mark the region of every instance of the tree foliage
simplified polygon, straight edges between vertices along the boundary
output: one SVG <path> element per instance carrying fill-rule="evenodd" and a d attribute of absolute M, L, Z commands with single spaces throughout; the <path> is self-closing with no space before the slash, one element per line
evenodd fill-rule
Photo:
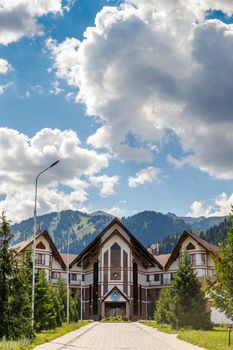
<path fill-rule="evenodd" d="M 1 317 L 0 328 L 0 338 L 4 337 L 9 338 L 16 339 L 23 336 L 26 337 L 31 337 L 33 333 L 31 325 L 31 284 L 30 275 L 31 268 L 28 259 L 24 260 L 20 260 L 18 253 L 14 250 L 9 248 L 12 237 L 10 230 L 10 225 L 6 218 L 4 212 L 0 218 L 0 313 Z"/>
<path fill-rule="evenodd" d="M 231 213 L 228 229 L 227 237 L 225 241 L 220 245 L 220 252 L 219 256 L 215 258 L 216 280 L 213 286 L 209 281 L 209 293 L 215 304 L 220 310 L 225 312 L 228 317 L 233 320 L 233 215 Z M 233 214 L 233 206 L 232 208 L 232 212 Z"/>
<path fill-rule="evenodd" d="M 58 287 L 54 286 L 48 281 L 45 270 L 41 269 L 36 276 L 35 291 L 35 329 L 32 328 L 31 312 L 32 278 L 32 254 L 31 249 L 24 251 L 24 253 L 19 253 L 10 247 L 10 243 L 12 239 L 9 222 L 8 222 L 4 213 L 0 218 L 0 338 L 5 337 L 8 339 L 19 339 L 23 337 L 30 338 L 34 336 L 34 330 L 39 331 L 46 329 L 52 329 L 66 321 L 67 293 L 66 284 L 61 280 Z M 78 322 L 80 299 L 77 293 L 73 299 L 69 291 L 70 321 Z"/>
<path fill-rule="evenodd" d="M 207 302 L 204 293 L 201 288 L 201 284 L 194 273 L 190 261 L 189 256 L 185 253 L 177 271 L 177 273 L 173 281 L 170 289 L 166 289 L 162 292 L 159 300 L 157 304 L 155 317 L 158 323 L 168 323 L 174 326 L 179 325 L 179 327 L 192 327 L 196 329 L 211 329 L 210 313 L 207 309 Z"/>

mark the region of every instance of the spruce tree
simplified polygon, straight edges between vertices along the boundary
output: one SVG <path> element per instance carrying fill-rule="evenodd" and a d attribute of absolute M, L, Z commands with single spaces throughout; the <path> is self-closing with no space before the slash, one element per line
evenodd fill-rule
<path fill-rule="evenodd" d="M 159 324 L 174 324 L 176 319 L 175 317 L 174 308 L 174 303 L 173 298 L 171 294 L 171 289 L 169 288 L 164 288 L 161 292 L 159 299 L 155 305 L 154 318 Z"/>
<path fill-rule="evenodd" d="M 173 325 L 175 325 L 174 320 L 175 318 L 178 323 L 179 327 L 185 327 L 190 326 L 196 329 L 210 329 L 212 326 L 210 319 L 210 312 L 207 308 L 207 303 L 201 284 L 198 280 L 192 269 L 189 257 L 187 253 L 185 253 L 182 258 L 182 261 L 179 265 L 176 276 L 172 284 L 171 289 L 171 293 L 172 299 L 174 303 L 174 314 Z"/>
<path fill-rule="evenodd" d="M 231 213 L 230 218 L 230 226 L 228 227 L 227 240 L 220 245 L 220 255 L 215 257 L 216 282 L 212 285 L 209 281 L 209 293 L 215 304 L 221 311 L 225 312 L 228 317 L 233 321 L 233 216 Z M 232 208 L 232 214 L 233 212 L 233 206 Z"/>
<path fill-rule="evenodd" d="M 11 337 L 15 339 L 22 337 L 31 338 L 33 337 L 33 329 L 31 323 L 31 292 L 32 269 L 31 254 L 31 250 L 25 252 L 24 255 L 19 258 L 15 259 L 15 274 L 12 283 L 11 294 L 8 301 L 9 305 L 9 309 L 11 314 L 10 325 L 11 333 Z"/>
<path fill-rule="evenodd" d="M 53 298 L 53 294 L 51 290 L 51 287 L 47 281 L 45 272 L 42 268 L 36 276 L 35 287 L 35 328 L 38 332 L 44 329 L 53 329 L 56 325 L 56 315 L 54 309 Z"/>

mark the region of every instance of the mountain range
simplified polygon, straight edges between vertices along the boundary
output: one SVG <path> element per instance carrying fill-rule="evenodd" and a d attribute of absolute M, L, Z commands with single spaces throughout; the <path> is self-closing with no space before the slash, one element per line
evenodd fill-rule
<path fill-rule="evenodd" d="M 48 230 L 56 245 L 61 252 L 67 252 L 68 241 L 69 236 L 70 253 L 78 253 L 98 235 L 101 231 L 113 218 L 113 216 L 103 211 L 99 211 L 89 214 L 78 211 L 68 210 L 59 212 L 55 212 L 39 216 L 37 219 L 39 230 Z M 224 221 L 225 217 L 212 217 L 208 218 L 202 217 L 198 218 L 186 217 L 179 217 L 172 213 L 164 214 L 153 211 L 143 211 L 131 216 L 121 218 L 122 223 L 146 246 L 150 246 L 152 243 L 163 242 L 168 237 L 175 237 L 185 230 L 205 230 Z M 33 225 L 33 217 L 13 225 L 11 227 L 13 235 L 13 243 L 17 243 L 27 238 L 32 235 Z M 168 248 L 164 247 L 162 252 L 167 252 Z"/>

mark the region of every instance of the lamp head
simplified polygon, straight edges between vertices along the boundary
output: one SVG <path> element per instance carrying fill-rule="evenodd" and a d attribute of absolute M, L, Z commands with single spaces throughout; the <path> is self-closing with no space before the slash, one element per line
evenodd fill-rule
<path fill-rule="evenodd" d="M 56 161 L 50 165 L 50 168 L 56 165 L 61 161 L 59 160 Z"/>

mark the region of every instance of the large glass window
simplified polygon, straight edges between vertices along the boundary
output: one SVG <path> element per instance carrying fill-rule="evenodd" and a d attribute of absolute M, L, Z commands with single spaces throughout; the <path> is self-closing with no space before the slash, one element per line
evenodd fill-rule
<path fill-rule="evenodd" d="M 128 255 L 124 250 L 123 252 L 123 291 L 127 296 L 128 292 Z"/>
<path fill-rule="evenodd" d="M 136 262 L 134 262 L 133 265 L 133 311 L 134 315 L 138 315 L 138 266 Z"/>
<path fill-rule="evenodd" d="M 104 284 L 104 293 L 105 295 L 108 291 L 108 252 L 107 250 L 104 254 L 104 280 L 103 278 L 104 282 L 103 280 Z"/>
<path fill-rule="evenodd" d="M 121 278 L 121 247 L 116 243 L 114 243 L 111 247 L 110 251 L 111 257 L 111 280 L 120 280 Z"/>
<path fill-rule="evenodd" d="M 94 273 L 93 284 L 93 315 L 98 314 L 98 262 L 95 262 L 94 264 L 94 268 L 93 275 Z"/>

